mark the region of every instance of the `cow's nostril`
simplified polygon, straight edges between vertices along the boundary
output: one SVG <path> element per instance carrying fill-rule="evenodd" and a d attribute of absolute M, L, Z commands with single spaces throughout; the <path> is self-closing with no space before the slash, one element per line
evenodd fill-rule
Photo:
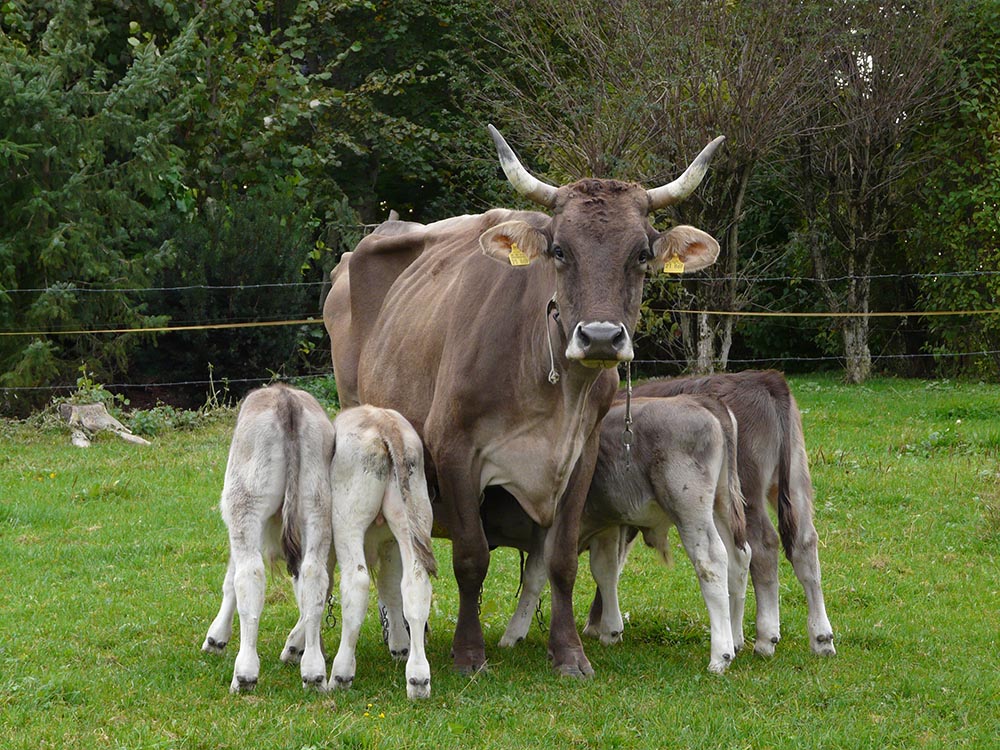
<path fill-rule="evenodd" d="M 625 345 L 628 340 L 627 333 L 624 326 L 620 326 L 617 334 L 613 339 L 612 343 L 616 350 L 621 348 Z"/>

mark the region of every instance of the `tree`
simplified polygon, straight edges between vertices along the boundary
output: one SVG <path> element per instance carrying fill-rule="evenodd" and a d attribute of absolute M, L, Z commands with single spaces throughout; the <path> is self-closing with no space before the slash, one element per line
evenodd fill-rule
<path fill-rule="evenodd" d="M 718 236 L 722 249 L 720 260 L 708 273 L 710 283 L 687 283 L 689 303 L 708 309 L 735 311 L 747 303 L 752 281 L 742 254 L 740 230 L 754 173 L 800 133 L 814 104 L 814 83 L 821 61 L 813 35 L 818 5 L 789 0 L 778 2 L 705 3 L 698 0 L 679 0 L 670 4 L 641 0 L 610 4 L 588 0 L 572 3 L 520 0 L 503 7 L 501 49 L 505 52 L 503 69 L 492 71 L 496 91 L 505 98 L 504 113 L 561 181 L 590 174 L 659 184 L 672 178 L 714 136 L 724 133 L 728 139 L 696 195 L 670 211 L 670 221 L 696 224 Z M 682 319 L 688 358 L 699 370 L 710 371 L 718 361 L 724 368 L 732 341 L 732 316 L 712 320 L 704 314 Z M 658 279 L 647 285 L 645 327 L 663 325 L 663 318 L 648 312 L 653 307 L 674 307 L 682 295 L 677 285 Z"/>
<path fill-rule="evenodd" d="M 831 312 L 849 314 L 838 319 L 848 382 L 861 383 L 870 375 L 869 316 L 871 309 L 871 277 L 879 258 L 895 241 L 896 218 L 906 199 L 898 193 L 906 177 L 921 166 L 923 156 L 913 149 L 918 134 L 949 107 L 947 76 L 942 76 L 946 13 L 933 2 L 918 3 L 852 2 L 835 6 L 829 46 L 824 47 L 827 65 L 822 80 L 827 95 L 809 131 L 800 137 L 792 193 L 798 197 L 804 221 L 800 239 L 811 259 L 821 292 Z"/>
<path fill-rule="evenodd" d="M 954 32 L 946 51 L 949 66 L 957 70 L 952 90 L 955 105 L 935 121 L 918 146 L 929 167 L 918 180 L 910 182 L 915 199 L 902 217 L 906 251 L 912 267 L 924 272 L 919 281 L 919 306 L 926 310 L 995 310 L 1000 296 L 1000 82 L 1000 6 L 992 0 L 978 0 L 955 7 L 953 16 Z M 931 352 L 964 352 L 984 350 L 990 353 L 987 357 L 959 357 L 939 362 L 939 370 L 947 374 L 967 373 L 979 376 L 1000 374 L 1000 320 L 993 314 L 974 318 L 938 317 L 928 318 L 930 337 L 925 346 Z"/>
<path fill-rule="evenodd" d="M 186 27 L 165 45 L 117 34 L 87 1 L 38 6 L 23 12 L 13 3 L 3 5 L 3 31 L 0 41 L 0 205 L 0 325 L 5 330 L 47 331 L 101 327 L 126 328 L 163 322 L 117 289 L 144 283 L 172 259 L 169 245 L 152 241 L 151 230 L 160 215 L 184 205 L 184 189 L 178 179 L 182 153 L 172 138 L 178 124 L 187 116 L 194 81 L 188 75 L 197 40 L 192 26 Z M 33 386 L 70 376 L 84 359 L 103 375 L 123 369 L 138 340 L 130 335 L 35 335 L 0 338 L 0 386 Z"/>

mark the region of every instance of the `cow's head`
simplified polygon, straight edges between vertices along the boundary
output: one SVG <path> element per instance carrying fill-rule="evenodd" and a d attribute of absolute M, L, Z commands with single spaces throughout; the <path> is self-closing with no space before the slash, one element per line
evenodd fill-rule
<path fill-rule="evenodd" d="M 647 221 L 650 211 L 681 201 L 698 186 L 716 149 L 724 139 L 720 136 L 710 143 L 677 180 L 649 191 L 636 184 L 610 180 L 586 179 L 558 188 L 539 181 L 524 168 L 499 132 L 489 125 L 505 174 L 517 191 L 554 212 L 549 222 L 542 229 L 521 221 L 505 222 L 484 232 L 479 241 L 485 254 L 516 266 L 536 262 L 552 263 L 556 271 L 556 296 L 562 327 L 567 340 L 565 357 L 591 367 L 611 367 L 633 358 L 632 333 L 638 318 L 644 275 L 664 269 L 665 264 L 678 271 L 693 272 L 714 263 L 720 247 L 711 236 L 693 227 L 679 226 L 660 234 Z"/>

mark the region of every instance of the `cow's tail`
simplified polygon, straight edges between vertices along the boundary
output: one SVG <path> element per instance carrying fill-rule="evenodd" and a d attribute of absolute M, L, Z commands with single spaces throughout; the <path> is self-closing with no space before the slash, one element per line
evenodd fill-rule
<path fill-rule="evenodd" d="M 798 532 L 798 523 L 797 512 L 790 496 L 790 481 L 792 446 L 792 397 L 786 381 L 780 377 L 781 387 L 771 390 L 776 404 L 780 438 L 777 491 L 777 509 L 779 534 L 786 557 L 790 560 Z"/>
<path fill-rule="evenodd" d="M 278 406 L 278 421 L 284 434 L 285 456 L 285 490 L 281 511 L 282 525 L 281 548 L 289 572 L 292 577 L 298 577 L 302 557 L 301 538 L 301 530 L 298 525 L 300 496 L 299 489 L 299 481 L 301 462 L 301 450 L 300 435 L 302 424 L 302 404 L 290 393 L 284 392 Z"/>
<path fill-rule="evenodd" d="M 742 550 L 746 544 L 747 536 L 745 506 L 745 500 L 738 474 L 737 453 L 737 433 L 738 427 L 736 418 L 728 407 L 724 407 L 728 419 L 720 420 L 724 436 L 726 464 L 726 474 L 725 478 L 729 500 L 728 507 L 729 521 L 735 545 Z"/>
<path fill-rule="evenodd" d="M 432 550 L 430 533 L 421 517 L 421 509 L 414 500 L 411 481 L 414 470 L 423 457 L 406 450 L 403 436 L 396 423 L 392 421 L 392 430 L 382 430 L 382 438 L 390 457 L 393 473 L 406 510 L 407 526 L 411 544 L 419 562 L 429 575 L 437 576 L 437 564 Z"/>

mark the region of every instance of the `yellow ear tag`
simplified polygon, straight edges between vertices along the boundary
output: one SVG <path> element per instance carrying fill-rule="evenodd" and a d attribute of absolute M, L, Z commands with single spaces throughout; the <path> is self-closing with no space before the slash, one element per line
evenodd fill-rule
<path fill-rule="evenodd" d="M 516 242 L 512 242 L 511 245 L 509 255 L 509 261 L 512 266 L 524 266 L 530 264 L 530 259 L 518 246 Z"/>
<path fill-rule="evenodd" d="M 667 274 L 680 274 L 684 273 L 684 263 L 678 256 L 674 256 L 664 264 L 663 272 Z"/>

